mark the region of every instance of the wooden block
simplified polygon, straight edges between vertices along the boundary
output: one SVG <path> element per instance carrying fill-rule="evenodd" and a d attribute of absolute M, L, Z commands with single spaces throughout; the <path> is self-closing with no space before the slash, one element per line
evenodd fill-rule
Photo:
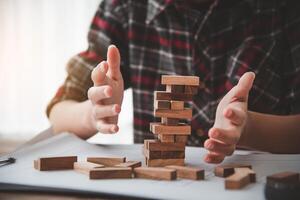
<path fill-rule="evenodd" d="M 164 85 L 187 85 L 198 86 L 200 82 L 199 77 L 195 76 L 188 76 L 170 75 L 162 75 L 161 80 L 161 84 Z"/>
<path fill-rule="evenodd" d="M 188 136 L 186 135 L 176 135 L 175 138 L 175 142 L 184 143 L 186 143 L 188 139 Z"/>
<path fill-rule="evenodd" d="M 113 166 L 118 164 L 123 163 L 126 161 L 126 157 L 88 157 L 87 160 L 89 162 L 100 164 L 101 164 L 105 166 Z"/>
<path fill-rule="evenodd" d="M 193 99 L 193 95 L 191 94 L 177 93 L 173 93 L 162 91 L 155 91 L 154 94 L 154 100 L 165 100 L 172 101 L 170 100 L 181 101 L 192 101 Z"/>
<path fill-rule="evenodd" d="M 161 154 L 161 158 L 164 159 L 184 159 L 185 157 L 185 151 L 162 151 Z"/>
<path fill-rule="evenodd" d="M 169 135 L 190 135 L 191 133 L 191 126 L 187 125 L 183 123 L 180 123 L 180 124 L 176 126 L 172 126 L 164 125 L 160 123 L 150 123 L 151 128 L 150 129 L 154 134 Z"/>
<path fill-rule="evenodd" d="M 247 164 L 239 164 L 231 163 L 233 164 L 228 164 L 215 167 L 215 168 L 214 172 L 215 176 L 222 177 L 227 177 L 235 173 L 234 168 L 248 168 L 252 169 L 252 166 Z"/>
<path fill-rule="evenodd" d="M 151 179 L 160 180 L 174 180 L 177 178 L 176 174 L 176 170 L 172 169 L 163 168 L 157 167 L 139 167 L 134 169 L 134 177 L 137 178 Z"/>
<path fill-rule="evenodd" d="M 165 135 L 158 134 L 158 138 L 160 142 L 173 143 L 175 142 L 175 136 L 173 135 L 167 135 L 163 134 Z"/>
<path fill-rule="evenodd" d="M 191 94 L 196 95 L 198 92 L 199 87 L 197 86 L 185 86 L 184 93 L 189 94 Z"/>
<path fill-rule="evenodd" d="M 146 158 L 151 159 L 159 159 L 163 158 L 161 156 L 161 151 L 149 151 L 149 150 L 144 148 L 143 154 Z"/>
<path fill-rule="evenodd" d="M 269 176 L 267 176 L 267 184 L 272 182 L 273 183 L 277 182 L 286 183 L 296 183 L 300 181 L 299 177 L 299 173 L 294 172 L 290 172 L 286 171 L 288 172 L 283 172 L 274 174 Z"/>
<path fill-rule="evenodd" d="M 251 176 L 249 173 L 249 172 L 252 173 L 253 171 L 248 168 L 236 168 L 234 174 L 230 176 L 225 179 L 225 189 L 240 189 L 249 184 L 250 182 L 251 184 Z"/>
<path fill-rule="evenodd" d="M 179 124 L 180 120 L 178 119 L 170 118 L 166 118 L 162 117 L 161 119 L 161 123 L 165 125 L 175 126 Z"/>
<path fill-rule="evenodd" d="M 132 178 L 132 168 L 128 167 L 105 167 L 107 168 L 102 168 L 94 169 L 89 171 L 89 178 L 92 179 L 119 179 L 128 178 Z"/>
<path fill-rule="evenodd" d="M 44 157 L 34 161 L 34 168 L 41 171 L 62 170 L 73 169 L 73 166 L 76 161 L 77 163 L 77 156 L 65 156 L 63 157 Z"/>
<path fill-rule="evenodd" d="M 185 151 L 185 143 L 170 143 L 160 142 L 156 140 L 147 140 L 143 141 L 146 143 L 146 149 L 147 149 L 151 151 Z"/>
<path fill-rule="evenodd" d="M 193 167 L 185 166 L 169 165 L 170 166 L 166 166 L 166 168 L 175 169 L 177 173 L 177 177 L 180 178 L 186 179 L 199 180 L 203 180 L 204 178 L 204 169 Z"/>
<path fill-rule="evenodd" d="M 129 161 L 115 165 L 115 167 L 124 167 L 128 168 L 129 167 L 133 169 L 137 167 L 141 167 L 142 163 L 139 161 Z"/>
<path fill-rule="evenodd" d="M 148 167 L 161 167 L 171 165 L 178 165 L 183 166 L 185 165 L 184 160 L 185 159 L 151 159 L 153 160 L 146 158 L 146 163 Z"/>
<path fill-rule="evenodd" d="M 171 118 L 180 119 L 191 119 L 192 117 L 192 109 L 176 110 L 167 110 L 155 109 L 154 112 L 154 116 L 157 117 Z"/>
<path fill-rule="evenodd" d="M 166 85 L 166 91 L 172 93 L 184 93 L 185 91 L 185 86 L 179 85 Z"/>
<path fill-rule="evenodd" d="M 256 173 L 251 169 L 246 167 L 244 168 L 233 168 L 235 169 L 235 173 L 241 171 L 241 170 L 246 173 L 248 173 L 248 174 L 250 178 L 250 182 L 252 183 L 256 182 Z"/>
<path fill-rule="evenodd" d="M 171 102 L 166 100 L 154 100 L 154 109 L 171 109 Z"/>
<path fill-rule="evenodd" d="M 171 103 L 171 110 L 183 110 L 184 108 L 184 101 L 173 101 L 169 102 Z"/>
<path fill-rule="evenodd" d="M 74 170 L 81 173 L 88 175 L 89 175 L 89 171 L 93 169 L 102 168 L 106 167 L 104 165 L 88 162 L 75 162 L 74 165 Z"/>

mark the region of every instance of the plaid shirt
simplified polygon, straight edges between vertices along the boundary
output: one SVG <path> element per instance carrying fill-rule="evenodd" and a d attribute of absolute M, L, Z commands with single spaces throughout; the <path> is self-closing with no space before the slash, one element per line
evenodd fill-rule
<path fill-rule="evenodd" d="M 188 145 L 200 145 L 207 136 L 207 132 L 214 122 L 216 108 L 220 100 L 238 81 L 241 75 L 247 71 L 254 71 L 257 75 L 249 97 L 249 109 L 256 112 L 284 115 L 300 113 L 300 26 L 299 7 L 297 2 L 292 5 L 282 0 L 222 0 L 204 4 L 197 8 L 185 5 L 186 1 L 164 0 L 104 0 L 100 5 L 92 22 L 88 36 L 89 45 L 88 49 L 72 58 L 67 66 L 68 76 L 47 108 L 48 114 L 55 103 L 68 99 L 83 101 L 87 100 L 87 90 L 93 85 L 90 76 L 92 70 L 101 60 L 106 59 L 107 46 L 114 43 L 120 50 L 122 59 L 121 68 L 126 88 L 132 87 L 133 91 L 134 111 L 134 134 L 135 142 L 143 142 L 144 139 L 154 137 L 149 131 L 149 123 L 156 120 L 153 115 L 153 90 L 165 90 L 160 84 L 161 74 L 198 75 L 204 86 L 194 99 L 194 103 L 189 105 L 193 107 L 192 134 L 189 139 Z"/>

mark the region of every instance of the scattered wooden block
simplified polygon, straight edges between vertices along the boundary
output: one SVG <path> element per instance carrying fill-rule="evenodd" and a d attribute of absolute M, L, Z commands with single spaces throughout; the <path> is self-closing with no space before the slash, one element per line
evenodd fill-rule
<path fill-rule="evenodd" d="M 151 159 L 153 160 L 146 158 L 146 165 L 149 167 L 161 167 L 171 165 L 175 165 L 184 166 L 184 164 L 185 166 L 184 159 Z"/>
<path fill-rule="evenodd" d="M 252 183 L 256 182 L 256 173 L 251 169 L 247 167 L 243 167 L 245 168 L 235 168 L 235 174 L 236 172 L 239 173 L 241 171 L 245 173 L 248 173 L 250 180 L 251 184 Z"/>
<path fill-rule="evenodd" d="M 161 119 L 161 123 L 165 125 L 175 126 L 179 124 L 180 120 L 178 119 L 170 118 L 166 118 L 162 117 Z"/>
<path fill-rule="evenodd" d="M 161 84 L 164 85 L 184 85 L 199 86 L 200 81 L 198 76 L 188 76 L 170 75 L 162 75 L 161 80 Z"/>
<path fill-rule="evenodd" d="M 89 171 L 93 169 L 102 168 L 106 167 L 104 165 L 88 162 L 75 162 L 74 165 L 74 170 L 81 173 L 88 175 L 89 175 Z"/>
<path fill-rule="evenodd" d="M 173 143 L 175 142 L 175 136 L 173 135 L 164 135 L 158 134 L 158 138 L 160 142 Z"/>
<path fill-rule="evenodd" d="M 178 93 L 173 93 L 162 91 L 155 91 L 154 94 L 154 100 L 165 100 L 172 101 L 170 100 L 179 101 L 191 101 L 193 100 L 193 96 L 192 94 Z"/>
<path fill-rule="evenodd" d="M 157 117 L 171 118 L 180 119 L 191 119 L 192 117 L 192 109 L 176 110 L 167 110 L 155 109 L 154 112 L 154 116 Z"/>
<path fill-rule="evenodd" d="M 180 124 L 176 126 L 172 126 L 164 125 L 160 123 L 150 123 L 150 129 L 154 134 L 171 135 L 190 135 L 191 133 L 191 126 L 187 125 L 183 123 L 180 123 Z"/>
<path fill-rule="evenodd" d="M 107 168 L 102 168 L 94 169 L 89 171 L 89 178 L 92 179 L 119 179 L 128 178 L 132 178 L 132 168 L 128 167 L 105 167 Z"/>
<path fill-rule="evenodd" d="M 273 174 L 274 175 L 267 176 L 267 184 L 272 182 L 272 183 L 276 182 L 287 183 L 296 183 L 300 181 L 299 177 L 299 173 L 294 172 L 290 172 L 286 171 L 288 172 L 284 172 Z"/>
<path fill-rule="evenodd" d="M 177 178 L 176 174 L 176 170 L 159 167 L 139 167 L 134 169 L 134 177 L 137 178 L 151 179 L 160 180 L 174 180 Z"/>
<path fill-rule="evenodd" d="M 175 138 L 175 142 L 182 143 L 186 143 L 188 139 L 188 136 L 186 135 L 176 135 Z"/>
<path fill-rule="evenodd" d="M 150 150 L 151 151 L 185 151 L 185 143 L 168 143 L 160 142 L 156 140 L 145 140 L 144 142 L 146 149 Z"/>
<path fill-rule="evenodd" d="M 172 93 L 184 93 L 185 89 L 185 86 L 179 85 L 166 85 L 166 91 Z"/>
<path fill-rule="evenodd" d="M 225 189 L 240 189 L 244 187 L 250 183 L 251 181 L 251 177 L 249 173 L 250 168 L 236 168 L 236 170 L 234 174 L 230 176 L 225 179 Z"/>
<path fill-rule="evenodd" d="M 166 166 L 166 168 L 175 169 L 177 172 L 177 177 L 180 178 L 186 179 L 199 180 L 203 180 L 204 178 L 204 169 L 192 167 L 185 166 L 169 165 L 170 166 Z"/>
<path fill-rule="evenodd" d="M 214 172 L 215 176 L 222 177 L 227 177 L 235 173 L 234 168 L 248 168 L 252 169 L 252 166 L 247 164 L 238 164 L 232 163 L 234 164 L 228 164 L 215 167 L 215 168 Z"/>
<path fill-rule="evenodd" d="M 133 169 L 137 167 L 141 167 L 142 165 L 143 164 L 139 161 L 129 161 L 115 165 L 115 167 L 124 167 L 128 168 L 129 167 Z"/>
<path fill-rule="evenodd" d="M 199 87 L 197 86 L 185 86 L 184 93 L 189 94 L 191 94 L 196 95 L 198 92 Z"/>
<path fill-rule="evenodd" d="M 88 157 L 87 160 L 89 162 L 100 164 L 105 165 L 103 166 L 108 166 L 110 167 L 118 164 L 123 163 L 126 161 L 126 157 Z"/>
<path fill-rule="evenodd" d="M 39 158 L 38 160 L 34 160 L 34 168 L 41 171 L 61 170 L 73 169 L 73 166 L 76 161 L 77 163 L 77 156 L 65 156 L 63 157 L 47 157 Z"/>

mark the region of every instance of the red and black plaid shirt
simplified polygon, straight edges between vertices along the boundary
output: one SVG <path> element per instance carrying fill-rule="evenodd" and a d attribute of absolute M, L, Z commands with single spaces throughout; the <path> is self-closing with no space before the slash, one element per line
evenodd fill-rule
<path fill-rule="evenodd" d="M 155 120 L 153 116 L 153 90 L 164 90 L 160 84 L 161 74 L 198 75 L 204 84 L 204 87 L 195 98 L 193 103 L 192 134 L 189 139 L 189 145 L 200 145 L 205 137 L 208 130 L 214 123 L 215 111 L 219 101 L 237 82 L 241 75 L 247 71 L 253 71 L 257 74 L 249 99 L 249 109 L 258 112 L 284 115 L 300 113 L 300 26 L 299 7 L 297 2 L 290 5 L 290 1 L 276 0 L 220 0 L 194 7 L 185 5 L 187 1 L 163 0 L 103 0 L 93 20 L 88 36 L 89 48 L 71 59 L 67 67 L 68 75 L 64 83 L 48 106 L 48 114 L 55 103 L 68 99 L 79 101 L 87 100 L 87 91 L 92 85 L 90 74 L 92 70 L 106 55 L 107 47 L 111 44 L 115 44 L 120 50 L 122 59 L 121 68 L 126 88 L 133 88 L 135 142 L 143 142 L 144 139 L 154 137 L 149 131 L 149 123 Z"/>

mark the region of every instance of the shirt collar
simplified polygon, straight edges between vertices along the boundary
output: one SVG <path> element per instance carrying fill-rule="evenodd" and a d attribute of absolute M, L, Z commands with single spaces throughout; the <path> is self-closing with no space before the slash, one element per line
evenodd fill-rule
<path fill-rule="evenodd" d="M 150 22 L 156 17 L 162 12 L 164 11 L 166 7 L 167 7 L 175 1 L 173 0 L 149 0 L 148 3 L 147 7 L 147 11 L 146 24 L 152 23 Z"/>

